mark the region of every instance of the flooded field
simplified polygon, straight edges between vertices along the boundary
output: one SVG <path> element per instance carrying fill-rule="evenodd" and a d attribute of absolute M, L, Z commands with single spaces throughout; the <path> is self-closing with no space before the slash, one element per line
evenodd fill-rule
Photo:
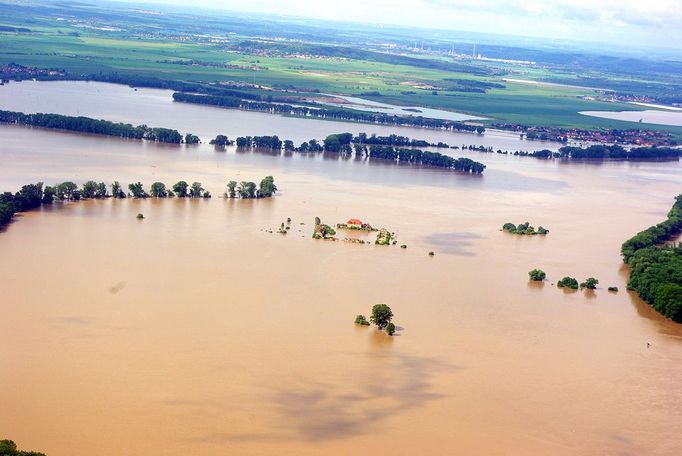
<path fill-rule="evenodd" d="M 369 100 L 357 97 L 334 95 L 330 95 L 330 101 L 323 101 L 319 103 L 339 107 L 345 107 L 359 110 L 373 112 L 378 112 L 395 115 L 408 115 L 421 116 L 430 118 L 456 121 L 477 120 L 482 120 L 484 118 L 462 113 L 442 110 L 417 106 L 401 106 Z"/>
<path fill-rule="evenodd" d="M 682 112 L 671 110 L 656 110 L 650 109 L 641 111 L 584 111 L 579 113 L 584 115 L 608 119 L 651 124 L 674 126 L 682 126 Z"/>
<path fill-rule="evenodd" d="M 361 454 L 390 451 L 395 454 L 678 455 L 682 446 L 678 423 L 682 420 L 682 328 L 660 317 L 625 288 L 628 273 L 619 256 L 620 243 L 634 233 L 663 219 L 682 186 L 682 167 L 678 162 L 581 164 L 478 153 L 466 154 L 489 166 L 481 177 L 433 169 L 342 159 L 334 155 L 290 156 L 215 150 L 210 146 L 171 146 L 0 125 L 0 190 L 16 190 L 22 183 L 95 180 L 171 184 L 179 180 L 199 181 L 215 195 L 211 200 L 102 200 L 63 204 L 19 215 L 0 235 L 0 335 L 0 428 L 6 437 L 52 456 L 143 454 L 265 455 Z M 340 130 L 337 124 L 187 106 L 195 115 L 171 113 L 166 123 L 155 117 L 144 122 L 185 129 L 182 115 L 205 135 L 269 133 L 300 139 Z M 395 231 L 405 249 L 312 240 L 312 223 L 316 215 L 330 225 L 354 217 Z M 282 191 L 269 200 L 231 201 L 219 198 L 228 180 L 256 180 L 271 174 Z M 353 326 L 353 318 L 380 302 L 391 306 L 399 330 L 393 339 L 371 328 Z M 597 292 L 562 292 L 552 284 L 565 275 L 601 280 Z M 517 237 L 498 231 L 504 222 L 527 222 L 549 228 L 547 237 Z M 529 284 L 527 272 L 537 266 L 548 273 L 546 284 Z M 269 234 L 289 216 L 293 227 L 288 235 Z M 26 104 L 2 99 L 0 107 L 28 111 Z M 93 101 L 88 115 L 113 116 Z M 126 110 L 143 121 L 144 105 Z M 373 131 L 353 124 L 340 124 L 359 131 Z M 607 293 L 607 286 L 619 286 L 619 294 Z"/>
<path fill-rule="evenodd" d="M 95 82 L 67 81 L 37 82 L 25 81 L 12 83 L 0 87 L 0 109 L 20 111 L 28 113 L 39 112 L 86 116 L 120 122 L 178 129 L 181 133 L 192 132 L 207 142 L 218 134 L 224 134 L 233 139 L 240 135 L 277 135 L 284 139 L 290 139 L 298 143 L 314 138 L 320 139 L 330 134 L 348 131 L 355 134 L 363 132 L 385 135 L 393 133 L 434 142 L 442 141 L 452 145 L 483 145 L 510 151 L 521 150 L 558 149 L 562 144 L 545 141 L 520 140 L 518 134 L 507 132 L 491 130 L 482 135 L 467 133 L 459 133 L 408 127 L 398 127 L 309 119 L 302 120 L 297 118 L 173 102 L 172 91 L 143 88 L 134 89 L 127 86 Z"/>

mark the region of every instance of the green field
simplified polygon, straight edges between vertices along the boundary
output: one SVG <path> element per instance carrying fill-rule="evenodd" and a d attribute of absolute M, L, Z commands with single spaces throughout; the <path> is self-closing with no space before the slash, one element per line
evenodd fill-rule
<path fill-rule="evenodd" d="M 488 122 L 503 122 L 543 126 L 591 128 L 603 127 L 624 129 L 637 127 L 670 131 L 682 138 L 682 127 L 668 127 L 600 119 L 578 115 L 583 110 L 626 110 L 641 109 L 629 104 L 600 102 L 579 98 L 596 94 L 592 89 L 539 86 L 505 82 L 504 77 L 519 79 L 569 79 L 575 75 L 542 69 L 431 56 L 396 57 L 397 64 L 384 54 L 374 53 L 371 58 L 357 59 L 335 56 L 333 45 L 314 43 L 276 44 L 284 49 L 297 49 L 295 55 L 277 55 L 271 52 L 244 53 L 240 46 L 254 37 L 224 32 L 215 40 L 190 32 L 163 34 L 149 32 L 159 28 L 159 23 L 145 23 L 144 17 L 112 20 L 117 30 L 101 30 L 101 24 L 87 18 L 60 20 L 60 15 L 47 11 L 40 15 L 25 15 L 20 8 L 10 8 L 0 2 L 0 12 L 5 13 L 0 25 L 29 28 L 29 32 L 0 32 L 0 66 L 12 63 L 43 68 L 55 68 L 79 75 L 117 73 L 123 75 L 145 76 L 177 81 L 211 82 L 234 81 L 251 83 L 291 94 L 300 90 L 347 95 L 365 94 L 366 98 L 397 104 L 424 106 L 469 113 L 489 118 Z M 505 88 L 492 88 L 481 94 L 452 89 L 459 80 L 503 84 Z M 168 26 L 184 30 L 186 19 L 178 18 Z M 178 64 L 192 60 L 196 65 Z M 315 54 L 319 48 L 328 55 Z"/>

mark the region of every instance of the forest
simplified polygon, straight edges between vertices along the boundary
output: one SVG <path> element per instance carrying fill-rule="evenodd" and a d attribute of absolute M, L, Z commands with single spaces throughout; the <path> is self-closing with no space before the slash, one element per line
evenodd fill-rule
<path fill-rule="evenodd" d="M 621 250 L 624 260 L 632 269 L 628 284 L 628 288 L 635 291 L 658 312 L 678 323 L 682 323 L 682 245 L 660 245 L 668 241 L 672 240 L 682 232 L 682 194 L 677 196 L 666 220 L 639 233 L 624 243 Z"/>

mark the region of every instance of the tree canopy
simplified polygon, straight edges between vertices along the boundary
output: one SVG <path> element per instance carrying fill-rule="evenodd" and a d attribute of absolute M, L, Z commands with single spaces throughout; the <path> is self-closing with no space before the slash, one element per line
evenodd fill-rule
<path fill-rule="evenodd" d="M 370 319 L 371 322 L 381 329 L 384 329 L 391 321 L 394 315 L 390 307 L 385 304 L 377 304 L 372 307 Z"/>

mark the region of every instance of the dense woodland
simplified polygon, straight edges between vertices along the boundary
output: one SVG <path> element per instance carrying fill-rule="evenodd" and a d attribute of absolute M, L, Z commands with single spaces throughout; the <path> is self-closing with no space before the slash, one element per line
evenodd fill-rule
<path fill-rule="evenodd" d="M 621 250 L 625 262 L 632 267 L 628 288 L 637 291 L 639 295 L 660 313 L 677 322 L 682 323 L 682 245 L 672 246 L 661 246 L 661 244 L 674 238 L 682 232 L 682 194 L 677 196 L 674 204 L 670 211 L 666 220 L 639 233 L 624 243 Z"/>
<path fill-rule="evenodd" d="M 144 125 L 134 126 L 130 124 L 117 123 L 104 120 L 99 120 L 81 116 L 68 116 L 56 114 L 26 114 L 21 112 L 5 111 L 0 110 L 0 123 L 5 123 L 79 132 L 133 139 L 144 139 L 152 141 L 167 143 L 182 143 L 183 139 L 182 135 L 176 130 L 164 128 L 154 128 Z"/>

